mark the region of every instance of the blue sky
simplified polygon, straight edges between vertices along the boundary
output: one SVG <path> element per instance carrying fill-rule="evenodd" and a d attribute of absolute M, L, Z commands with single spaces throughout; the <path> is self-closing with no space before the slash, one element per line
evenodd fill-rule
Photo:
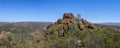
<path fill-rule="evenodd" d="M 82 18 L 83 18 L 91 22 L 97 23 L 102 22 L 120 22 L 120 0 L 0 0 L 0 22 L 13 22 L 28 21 L 40 21 L 51 22 L 55 22 L 58 18 L 62 18 L 64 13 L 68 12 L 68 13 L 70 12 L 74 14 L 75 17 L 79 12 L 81 14 Z"/>

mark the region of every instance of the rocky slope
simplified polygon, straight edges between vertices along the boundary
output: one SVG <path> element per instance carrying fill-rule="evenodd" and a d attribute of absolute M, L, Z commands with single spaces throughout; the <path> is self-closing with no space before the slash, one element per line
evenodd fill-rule
<path fill-rule="evenodd" d="M 88 28 L 93 29 L 95 28 L 95 25 L 83 19 L 76 19 L 72 13 L 66 13 L 64 14 L 62 19 L 58 19 L 56 23 L 48 25 L 47 29 L 50 30 L 48 29 L 52 29 L 52 30 L 51 34 L 53 31 L 58 31 L 59 33 L 58 32 L 59 36 L 64 36 L 65 32 L 65 30 L 71 30 L 70 27 L 72 24 L 76 24 L 76 25 L 79 29 L 80 30 L 82 31 L 84 28 Z M 61 26 L 63 27 L 60 27 Z M 72 26 L 72 28 L 73 28 L 73 27 Z"/>

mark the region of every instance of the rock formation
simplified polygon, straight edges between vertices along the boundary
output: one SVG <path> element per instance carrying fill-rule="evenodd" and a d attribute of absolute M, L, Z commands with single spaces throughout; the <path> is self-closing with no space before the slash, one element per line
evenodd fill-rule
<path fill-rule="evenodd" d="M 95 28 L 94 24 L 91 23 L 83 19 L 79 20 L 79 21 L 78 25 L 79 23 L 79 27 L 82 31 L 85 27 L 86 28 L 94 29 Z"/>
<path fill-rule="evenodd" d="M 74 17 L 72 13 L 66 13 L 63 15 L 63 19 L 59 19 L 57 20 L 57 24 L 64 24 L 68 25 L 68 24 L 73 22 Z"/>
<path fill-rule="evenodd" d="M 71 23 L 72 24 L 75 22 L 77 22 L 78 26 L 81 31 L 85 28 L 95 29 L 93 28 L 95 28 L 94 24 L 91 23 L 83 19 L 79 19 L 77 20 L 72 13 L 66 13 L 64 14 L 62 20 L 60 17 L 55 24 L 52 24 L 48 25 L 47 29 L 51 29 L 52 31 L 50 32 L 58 31 L 58 35 L 60 36 L 64 36 L 65 34 L 65 28 L 64 28 L 66 25 L 68 29 L 66 30 L 70 30 L 69 29 L 68 25 L 69 27 Z M 64 27 L 61 27 L 60 31 L 58 30 L 60 27 L 60 25 L 64 25 L 62 26 Z"/>
<path fill-rule="evenodd" d="M 61 29 L 58 34 L 59 37 L 61 37 L 65 35 L 64 30 L 65 29 Z"/>
<path fill-rule="evenodd" d="M 74 17 L 72 13 L 66 13 L 63 15 L 63 19 L 73 19 Z"/>

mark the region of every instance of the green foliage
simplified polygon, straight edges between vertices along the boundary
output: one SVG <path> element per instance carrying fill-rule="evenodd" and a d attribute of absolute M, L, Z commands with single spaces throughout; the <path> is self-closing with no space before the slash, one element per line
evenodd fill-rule
<path fill-rule="evenodd" d="M 78 19 L 82 19 L 80 13 L 79 15 L 78 13 L 76 18 Z"/>
<path fill-rule="evenodd" d="M 58 29 L 55 29 L 58 31 L 56 31 L 53 29 L 48 29 L 47 32 L 53 32 L 53 35 L 49 35 L 44 36 L 45 34 L 45 32 L 41 32 L 38 34 L 41 39 L 42 40 L 38 43 L 36 43 L 30 35 L 29 33 L 27 34 L 22 33 L 14 32 L 11 34 L 7 36 L 7 41 L 3 43 L 0 43 L 0 46 L 5 45 L 9 48 L 75 48 L 76 42 L 77 44 L 77 39 L 80 39 L 82 42 L 83 47 L 82 45 L 81 48 L 120 48 L 120 32 L 113 32 L 113 29 L 104 27 L 105 28 L 100 28 L 102 27 L 98 26 L 94 29 L 90 29 L 86 28 L 81 31 L 79 29 L 77 25 L 78 23 L 75 19 L 75 21 L 67 26 L 66 26 L 62 24 L 59 25 Z M 66 33 L 64 37 L 58 37 L 58 32 L 63 28 L 64 28 Z M 12 39 L 16 40 L 17 44 L 18 45 L 11 45 L 11 43 Z M 48 37 L 52 36 L 50 37 L 52 37 L 52 39 Z"/>
<path fill-rule="evenodd" d="M 61 37 L 59 37 L 56 39 L 51 40 L 54 42 L 49 41 L 45 41 L 50 43 L 48 44 L 53 44 L 50 46 L 53 46 L 53 48 L 59 47 L 60 48 L 74 48 L 75 46 L 75 44 L 77 40 L 77 38 L 81 39 L 84 46 L 81 48 L 120 48 L 119 43 L 120 45 L 120 33 L 115 33 L 108 30 L 105 30 L 105 31 L 102 29 L 98 27 L 99 28 L 94 29 L 94 30 L 86 28 L 82 31 L 78 30 L 74 30 L 74 32 L 69 32 L 65 35 L 67 36 Z"/>
<path fill-rule="evenodd" d="M 21 33 L 26 33 L 35 32 L 37 30 L 42 31 L 43 29 L 43 27 L 45 27 L 49 25 L 50 24 L 52 23 L 48 22 L 15 22 L 17 23 L 12 22 L 14 23 L 10 22 L 12 23 L 6 22 L 4 23 L 0 22 L 0 29 L 4 31 L 12 32 Z"/>

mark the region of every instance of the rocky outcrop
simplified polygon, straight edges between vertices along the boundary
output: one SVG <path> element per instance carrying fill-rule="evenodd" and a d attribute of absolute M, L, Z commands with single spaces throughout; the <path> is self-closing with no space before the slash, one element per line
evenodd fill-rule
<path fill-rule="evenodd" d="M 94 29 L 95 27 L 95 25 L 83 19 L 79 20 L 79 21 L 78 25 L 81 31 L 82 30 L 85 28 L 87 28 Z"/>
<path fill-rule="evenodd" d="M 73 19 L 74 17 L 72 13 L 64 13 L 63 18 L 64 19 Z"/>
<path fill-rule="evenodd" d="M 63 24 L 68 25 L 68 24 L 73 22 L 74 18 L 73 14 L 71 13 L 66 13 L 63 15 L 63 19 L 61 19 L 59 18 L 55 24 L 52 24 L 48 25 L 47 29 L 50 28 L 57 28 L 59 24 Z"/>
<path fill-rule="evenodd" d="M 63 15 L 63 19 L 59 19 L 57 20 L 57 24 L 64 24 L 68 25 L 68 24 L 73 22 L 74 17 L 72 13 L 66 13 Z"/>
<path fill-rule="evenodd" d="M 58 28 L 58 24 L 51 24 L 49 25 L 48 25 L 47 29 L 52 28 L 53 29 Z"/>
<path fill-rule="evenodd" d="M 67 26 L 68 29 L 66 30 L 70 30 L 69 29 L 70 24 L 74 24 L 74 22 L 78 22 L 75 24 L 79 24 L 77 25 L 81 31 L 85 28 L 95 29 L 93 28 L 95 28 L 94 24 L 91 23 L 83 19 L 76 19 L 72 13 L 66 13 L 64 14 L 62 20 L 60 17 L 55 24 L 52 24 L 48 25 L 47 29 L 51 29 L 52 31 L 48 33 L 50 33 L 56 31 L 58 31 L 58 34 L 60 37 L 65 35 L 65 31 L 64 27 Z M 57 30 L 61 27 L 59 27 L 62 23 L 63 27 L 62 26 L 60 30 Z"/>
<path fill-rule="evenodd" d="M 64 29 L 61 29 L 58 33 L 59 38 L 60 37 L 65 36 L 65 32 Z"/>

